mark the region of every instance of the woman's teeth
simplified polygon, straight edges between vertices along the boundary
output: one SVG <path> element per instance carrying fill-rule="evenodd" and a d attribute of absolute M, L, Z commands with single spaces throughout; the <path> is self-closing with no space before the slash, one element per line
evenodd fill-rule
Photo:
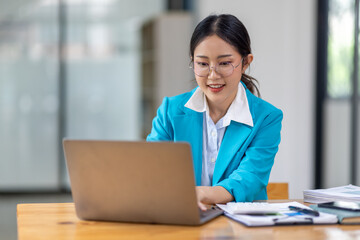
<path fill-rule="evenodd" d="M 220 88 L 224 86 L 225 85 L 208 85 L 212 88 Z"/>

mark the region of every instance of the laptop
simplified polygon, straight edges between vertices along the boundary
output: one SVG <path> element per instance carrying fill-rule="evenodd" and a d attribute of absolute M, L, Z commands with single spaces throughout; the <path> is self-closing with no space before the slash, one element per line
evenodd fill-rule
<path fill-rule="evenodd" d="M 115 141 L 77 140 L 64 139 L 63 143 L 66 161 L 69 174 L 73 198 L 77 215 L 80 219 L 87 220 L 113 221 L 128 222 L 188 225 L 200 225 L 224 213 L 216 206 L 204 212 L 198 209 L 195 186 L 191 149 L 189 143 L 161 142 L 137 142 Z"/>

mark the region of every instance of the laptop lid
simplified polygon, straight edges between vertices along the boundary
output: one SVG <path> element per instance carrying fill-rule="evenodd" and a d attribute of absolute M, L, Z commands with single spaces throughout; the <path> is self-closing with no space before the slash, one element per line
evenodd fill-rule
<path fill-rule="evenodd" d="M 186 143 L 162 142 L 135 142 L 113 141 L 73 140 L 64 140 L 63 142 L 66 160 L 71 184 L 73 198 L 78 217 L 85 220 L 95 220 L 116 221 L 194 225 L 201 224 L 197 202 L 190 144 Z"/>

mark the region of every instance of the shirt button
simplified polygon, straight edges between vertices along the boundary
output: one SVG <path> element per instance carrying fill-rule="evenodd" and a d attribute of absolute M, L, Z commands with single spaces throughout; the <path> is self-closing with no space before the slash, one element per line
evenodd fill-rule
<path fill-rule="evenodd" d="M 216 135 L 215 131 L 211 131 L 213 132 L 211 133 L 214 138 Z"/>
<path fill-rule="evenodd" d="M 217 160 L 215 158 L 211 158 L 211 162 L 213 163 Z"/>

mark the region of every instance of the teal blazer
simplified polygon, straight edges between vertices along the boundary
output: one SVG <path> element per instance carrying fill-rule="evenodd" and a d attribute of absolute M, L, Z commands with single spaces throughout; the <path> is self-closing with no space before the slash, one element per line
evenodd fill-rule
<path fill-rule="evenodd" d="M 263 100 L 255 96 L 245 87 L 250 110 L 253 120 L 253 127 L 233 121 L 230 124 L 226 129 L 219 151 L 214 170 L 212 184 L 214 186 L 222 186 L 232 195 L 237 202 L 242 202 L 267 199 L 266 187 L 268 183 L 270 172 L 273 165 L 280 141 L 281 122 L 283 117 L 282 111 Z M 147 141 L 178 141 L 190 143 L 192 149 L 193 161 L 196 185 L 201 186 L 203 139 L 203 114 L 192 110 L 184 106 L 196 89 L 191 91 L 174 97 L 165 97 L 157 112 L 157 116 L 154 118 L 151 133 L 147 136 Z"/>

